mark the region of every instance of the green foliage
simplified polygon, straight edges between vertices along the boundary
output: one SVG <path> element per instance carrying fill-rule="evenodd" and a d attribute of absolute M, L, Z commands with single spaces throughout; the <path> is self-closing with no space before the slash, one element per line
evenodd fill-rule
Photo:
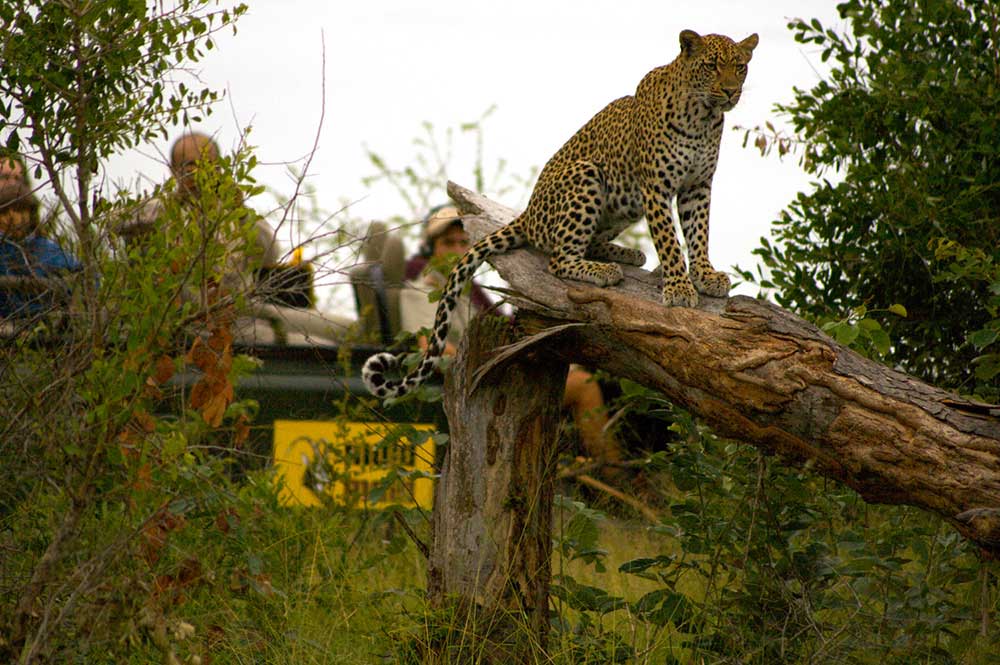
<path fill-rule="evenodd" d="M 256 218 L 241 202 L 259 191 L 250 174 L 255 159 L 245 151 L 194 172 L 198 192 L 181 192 L 172 181 L 141 198 L 132 192 L 107 193 L 93 176 L 110 153 L 164 133 L 168 125 L 205 113 L 215 93 L 167 87 L 178 66 L 198 60 L 215 30 L 231 24 L 246 8 L 212 12 L 209 0 L 154 4 L 106 0 L 99 2 L 0 2 L 0 41 L 5 65 L 0 70 L 0 156 L 21 152 L 54 194 L 62 242 L 80 258 L 83 273 L 67 283 L 74 296 L 69 306 L 7 329 L 0 349 L 0 449 L 5 459 L 0 479 L 0 527 L 9 564 L 0 583 L 0 660 L 15 662 L 119 662 L 127 652 L 147 650 L 148 660 L 168 660 L 178 653 L 202 654 L 203 648 L 177 645 L 209 627 L 186 614 L 187 583 L 209 567 L 212 574 L 244 576 L 246 585 L 266 592 L 259 556 L 228 550 L 217 560 L 184 544 L 185 534 L 202 543 L 234 491 L 227 481 L 232 454 L 246 439 L 255 404 L 234 402 L 233 385 L 254 363 L 232 354 L 232 325 L 246 294 L 245 274 Z M 144 217 L 150 232 L 125 239 L 118 234 Z"/>
<path fill-rule="evenodd" d="M 890 353 L 892 344 L 888 334 L 878 320 L 870 317 L 871 314 L 891 314 L 902 317 L 907 315 L 906 309 L 902 305 L 894 304 L 884 311 L 868 310 L 864 305 L 854 308 L 848 317 L 838 320 L 820 321 L 821 328 L 839 343 L 854 349 L 866 357 L 883 358 Z"/>
<path fill-rule="evenodd" d="M 227 331 L 247 293 L 231 283 L 252 238 L 252 216 L 241 202 L 256 193 L 252 155 L 244 151 L 197 175 L 200 197 L 181 205 L 171 182 L 143 199 L 128 191 L 111 198 L 90 183 L 104 156 L 162 133 L 171 122 L 201 116 L 214 93 L 165 86 L 174 67 L 197 60 L 215 30 L 243 12 L 206 12 L 209 1 L 161 5 L 110 1 L 0 3 L 4 67 L 0 72 L 0 113 L 5 150 L 21 150 L 46 173 L 87 269 L 80 282 L 83 297 L 66 316 L 33 321 L 29 333 L 0 348 L 0 568 L 0 659 L 13 662 L 335 662 L 421 662 L 431 645 L 448 644 L 453 662 L 476 662 L 505 652 L 450 612 L 423 604 L 423 563 L 398 524 L 426 539 L 427 521 L 418 511 L 375 514 L 328 504 L 318 510 L 292 510 L 278 505 L 272 476 L 252 473 L 235 483 L 229 477 L 257 405 L 232 401 L 232 384 L 256 363 L 232 355 Z M 648 472 L 667 479 L 671 488 L 652 552 L 623 537 L 629 560 L 609 566 L 608 517 L 579 501 L 560 497 L 552 610 L 552 662 L 781 663 L 984 663 L 998 651 L 996 563 L 983 562 L 951 528 L 914 510 L 868 506 L 849 490 L 770 462 L 751 448 L 717 438 L 655 393 L 623 381 L 623 404 L 631 414 L 652 419 L 668 448 L 652 454 Z M 942 48 L 940 32 L 959 44 L 977 44 L 994 8 L 928 1 L 907 9 L 889 1 L 878 11 L 858 2 L 842 5 L 865 39 L 856 42 L 802 22 L 800 38 L 822 37 L 830 55 L 868 67 L 812 95 L 826 114 L 861 112 L 877 129 L 858 144 L 865 123 L 801 124 L 799 132 L 823 138 L 805 148 L 812 168 L 845 168 L 844 189 L 801 199 L 785 219 L 785 247 L 762 249 L 781 297 L 814 315 L 832 335 L 862 351 L 945 375 L 973 357 L 980 382 L 996 381 L 998 299 L 996 243 L 986 244 L 995 215 L 995 165 L 981 155 L 982 172 L 967 171 L 975 146 L 995 146 L 988 115 L 997 104 L 970 87 L 952 95 L 945 84 L 989 81 L 974 49 Z M 379 178 L 410 188 L 411 219 L 443 197 L 442 147 L 429 124 L 418 168 L 397 170 L 372 153 Z M 955 336 L 914 355 L 913 346 L 944 318 L 932 317 L 964 293 L 969 302 Z M 113 232 L 151 200 L 159 201 L 158 232 L 136 245 L 118 240 Z M 927 91 L 899 96 L 888 84 L 943 50 L 957 76 L 926 62 Z M 896 36 L 873 28 L 888 10 L 934 13 L 934 31 L 903 21 L 888 22 Z M 532 634 L 522 614 L 481 617 L 487 632 Z M 482 170 L 482 119 L 461 128 L 477 139 L 476 187 L 501 187 Z M 874 267 L 860 265 L 888 237 L 906 242 Z M 807 237 L 803 214 L 818 212 L 830 223 Z M 919 280 L 891 262 L 901 256 L 926 267 Z M 374 499 L 410 477 L 399 470 L 374 489 Z M 909 208 L 878 212 L 897 187 Z M 639 591 L 612 588 L 613 574 L 640 581 Z M 863 210 L 870 225 L 863 231 L 846 224 Z M 868 163 L 894 164 L 879 179 Z M 909 158 L 891 139 L 909 136 Z M 81 61 L 94 79 L 80 84 Z M 192 385 L 178 378 L 189 371 L 200 378 Z"/>
<path fill-rule="evenodd" d="M 660 647 L 679 662 L 751 662 L 952 663 L 973 662 L 1000 647 L 1000 634 L 993 625 L 984 633 L 982 621 L 999 608 L 996 563 L 980 563 L 974 548 L 942 521 L 910 508 L 870 506 L 849 489 L 770 460 L 751 447 L 717 438 L 683 411 L 671 407 L 650 391 L 640 397 L 632 386 L 630 402 L 678 435 L 669 448 L 651 458 L 658 471 L 671 479 L 674 489 L 659 532 L 677 543 L 677 550 L 625 561 L 618 571 L 655 583 L 657 587 L 628 604 L 630 615 L 638 622 L 670 628 Z M 611 606 L 609 599 L 585 609 L 594 612 Z"/>
<path fill-rule="evenodd" d="M 899 302 L 909 315 L 883 321 L 891 343 L 885 359 L 935 383 L 988 393 L 996 390 L 996 376 L 984 371 L 974 377 L 970 369 L 978 350 L 963 343 L 970 332 L 981 330 L 990 322 L 988 280 L 945 278 L 934 251 L 939 241 L 958 244 L 995 262 L 1000 256 L 1000 97 L 1000 9 L 997 4 L 948 0 L 850 0 L 837 6 L 848 27 L 843 33 L 823 27 L 819 21 L 794 20 L 789 26 L 800 43 L 816 45 L 833 70 L 810 90 L 796 90 L 794 102 L 776 107 L 792 124 L 796 137 L 782 137 L 772 130 L 759 132 L 755 143 L 764 152 L 777 144 L 779 152 L 799 149 L 805 169 L 820 178 L 811 192 L 798 195 L 776 222 L 773 239 L 756 250 L 770 274 L 743 277 L 771 289 L 779 303 L 813 319 L 839 319 L 860 303 L 875 309 Z"/>
<path fill-rule="evenodd" d="M 209 89 L 193 90 L 182 82 L 171 85 L 172 76 L 181 63 L 196 63 L 213 45 L 211 34 L 231 24 L 247 10 L 243 4 L 225 11 L 205 11 L 211 0 L 182 0 L 161 4 L 161 11 L 152 11 L 146 2 L 131 0 L 107 0 L 100 2 L 48 2 L 31 0 L 0 3 L 0 32 L 3 36 L 4 73 L 0 80 L 0 116 L 7 128 L 2 141 L 11 152 L 45 149 L 45 167 L 57 169 L 70 163 L 91 169 L 113 153 L 165 134 L 167 124 L 196 121 L 218 95 Z"/>
<path fill-rule="evenodd" d="M 767 270 L 742 276 L 773 292 L 778 302 L 815 321 L 840 343 L 934 381 L 996 399 L 1000 371 L 1000 164 L 995 157 L 1000 151 L 1000 13 L 996 4 L 953 1 L 852 0 L 838 5 L 849 31 L 828 30 L 816 20 L 791 22 L 799 42 L 819 45 L 834 71 L 809 91 L 796 90 L 795 102 L 777 108 L 790 120 L 796 136 L 785 136 L 770 123 L 757 130 L 754 144 L 762 153 L 799 154 L 804 168 L 821 179 L 811 193 L 799 195 L 777 223 L 774 237 L 756 251 Z M 652 455 L 649 471 L 669 478 L 668 504 L 657 532 L 670 542 L 658 552 L 642 553 L 618 566 L 618 572 L 654 585 L 637 598 L 611 592 L 599 582 L 560 577 L 556 596 L 577 614 L 575 638 L 584 646 L 617 619 L 628 632 L 652 635 L 649 647 L 632 652 L 638 662 L 699 663 L 989 663 L 1000 650 L 998 568 L 945 523 L 911 508 L 868 505 L 850 489 L 764 456 L 754 448 L 718 438 L 687 414 L 641 386 L 622 381 L 619 420 L 642 417 L 660 422 L 649 430 L 668 433 L 649 445 L 668 446 Z"/>
<path fill-rule="evenodd" d="M 556 495 L 554 504 L 559 511 L 565 521 L 558 527 L 555 539 L 555 550 L 565 559 L 570 561 L 578 559 L 588 564 L 594 565 L 596 571 L 600 573 L 605 571 L 603 559 L 606 552 L 598 547 L 599 530 L 598 523 L 606 517 L 601 512 L 587 507 L 584 503 L 572 500 L 562 495 Z"/>
<path fill-rule="evenodd" d="M 982 328 L 969 332 L 965 344 L 978 352 L 986 351 L 972 360 L 981 397 L 996 400 L 1000 397 L 1000 383 L 996 380 L 1000 373 L 1000 278 L 1000 261 L 980 248 L 969 249 L 953 241 L 938 239 L 934 245 L 934 255 L 941 269 L 935 276 L 935 281 L 969 285 L 986 285 L 986 295 L 981 304 L 990 318 Z"/>

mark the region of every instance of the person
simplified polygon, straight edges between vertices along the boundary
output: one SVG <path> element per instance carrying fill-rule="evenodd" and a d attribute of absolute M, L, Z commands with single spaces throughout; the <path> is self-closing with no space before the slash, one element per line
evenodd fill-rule
<path fill-rule="evenodd" d="M 5 177 L 0 180 L 0 278 L 55 278 L 67 272 L 79 271 L 82 267 L 78 261 L 55 242 L 38 234 L 39 202 L 23 177 Z M 19 280 L 4 281 L 4 288 L 0 288 L 0 319 L 8 319 L 34 317 L 52 308 L 53 304 L 52 294 L 27 281 L 23 283 Z"/>
<path fill-rule="evenodd" d="M 27 166 L 23 156 L 17 153 L 4 157 L 0 157 L 0 187 L 10 183 L 20 183 L 26 186 L 33 192 Z M 40 225 L 40 206 L 33 206 L 31 214 L 34 227 L 37 231 Z"/>
<path fill-rule="evenodd" d="M 425 219 L 422 231 L 422 245 L 418 254 L 407 261 L 405 273 L 406 281 L 400 295 L 401 329 L 413 331 L 432 327 L 438 303 L 429 301 L 428 294 L 445 286 L 446 276 L 441 272 L 450 256 L 465 254 L 470 248 L 470 241 L 458 210 L 452 206 L 439 206 L 431 211 Z M 621 452 L 618 443 L 607 429 L 608 419 L 602 392 L 591 373 L 576 365 L 571 365 L 567 378 L 562 405 L 571 412 L 584 449 L 590 457 L 612 463 L 621 461 Z M 471 319 L 476 313 L 490 309 L 493 304 L 481 286 L 473 281 L 468 294 L 464 296 L 455 310 L 445 343 L 444 356 L 454 356 L 459 342 Z M 426 350 L 428 343 L 426 336 L 416 338 L 421 350 Z M 613 479 L 620 475 L 610 468 L 604 475 Z"/>
<path fill-rule="evenodd" d="M 17 154 L 4 157 L 0 157 L 0 184 L 5 184 L 10 181 L 22 182 L 25 184 L 30 185 L 24 158 Z"/>
<path fill-rule="evenodd" d="M 230 247 L 239 241 L 234 237 L 242 231 L 241 218 L 218 215 L 219 211 L 240 210 L 245 211 L 245 216 L 253 218 L 256 237 L 248 252 L 236 251 L 227 252 L 222 286 L 231 292 L 243 292 L 253 284 L 254 274 L 259 268 L 277 266 L 281 257 L 273 228 L 244 204 L 241 192 L 233 187 L 231 201 L 223 201 L 215 194 L 203 198 L 199 183 L 199 171 L 217 168 L 222 157 L 218 144 L 208 135 L 197 132 L 188 132 L 176 139 L 170 148 L 169 167 L 174 180 L 159 196 L 152 197 L 143 202 L 133 216 L 123 219 L 116 232 L 130 252 L 145 253 L 154 234 L 176 235 L 178 231 L 167 227 L 165 212 L 170 205 L 180 203 L 182 210 L 181 217 L 185 224 L 199 224 L 207 235 L 214 235 Z"/>
<path fill-rule="evenodd" d="M 349 322 L 342 317 L 316 312 L 312 269 L 301 257 L 301 249 L 294 252 L 289 262 L 284 262 L 275 231 L 268 222 L 245 205 L 238 191 L 230 205 L 243 209 L 254 219 L 255 238 L 247 252 L 230 254 L 223 286 L 234 291 L 252 290 L 249 315 L 239 317 L 234 333 L 238 342 L 245 344 L 310 344 L 331 345 L 348 331 Z M 198 170 L 217 167 L 222 158 L 218 144 L 209 136 L 195 131 L 178 137 L 170 149 L 170 168 L 176 184 L 174 195 L 190 209 L 192 218 L 197 219 L 199 208 L 207 203 L 199 184 Z"/>
<path fill-rule="evenodd" d="M 196 174 L 198 168 L 217 164 L 221 159 L 221 152 L 217 143 L 210 136 L 197 132 L 190 132 L 178 138 L 171 147 L 170 156 L 170 169 L 176 181 L 179 195 L 190 200 L 196 199 L 200 194 L 197 183 Z"/>
<path fill-rule="evenodd" d="M 218 144 L 208 135 L 197 132 L 189 132 L 176 139 L 170 150 L 169 167 L 174 180 L 174 188 L 165 192 L 164 196 L 172 197 L 184 204 L 193 219 L 203 203 L 197 175 L 199 169 L 216 168 L 222 157 Z M 161 231 L 165 202 L 163 196 L 148 199 L 139 209 L 133 218 L 124 221 L 117 230 L 117 234 L 124 239 L 127 247 L 142 247 L 153 231 Z M 254 263 L 264 266 L 278 265 L 281 257 L 273 228 L 259 216 L 255 215 L 256 247 L 260 254 Z M 245 208 L 241 195 L 238 192 L 231 203 L 234 208 Z"/>

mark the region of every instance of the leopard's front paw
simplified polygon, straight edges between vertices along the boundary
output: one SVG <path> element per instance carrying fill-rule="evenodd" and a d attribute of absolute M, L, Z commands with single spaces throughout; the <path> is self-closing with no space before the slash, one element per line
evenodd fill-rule
<path fill-rule="evenodd" d="M 596 283 L 600 286 L 609 286 L 616 285 L 624 279 L 624 275 L 620 265 L 613 263 L 601 263 L 596 275 L 597 279 Z"/>
<path fill-rule="evenodd" d="M 727 296 L 731 287 L 731 281 L 728 275 L 724 272 L 713 270 L 705 270 L 699 274 L 691 276 L 693 283 L 698 292 L 709 296 L 718 297 L 723 297 Z"/>
<path fill-rule="evenodd" d="M 675 306 L 696 307 L 698 303 L 698 295 L 692 283 L 689 280 L 685 279 L 674 283 L 665 283 L 663 289 L 663 304 L 667 306 Z"/>

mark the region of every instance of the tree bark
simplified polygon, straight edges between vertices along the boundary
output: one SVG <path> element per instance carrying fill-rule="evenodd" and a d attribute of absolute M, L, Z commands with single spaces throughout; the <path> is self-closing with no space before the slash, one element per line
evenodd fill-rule
<path fill-rule="evenodd" d="M 432 604 L 441 608 L 452 602 L 459 612 L 458 620 L 451 619 L 449 626 L 460 631 L 460 639 L 448 638 L 451 661 L 510 663 L 533 662 L 533 654 L 544 648 L 549 625 L 548 600 L 551 569 L 553 486 L 560 408 L 567 367 L 557 356 L 528 351 L 498 370 L 490 383 L 472 390 L 476 370 L 496 347 L 513 341 L 509 321 L 495 317 L 480 317 L 472 321 L 445 382 L 445 408 L 451 430 L 436 494 L 427 590 Z M 454 649 L 469 649 L 458 656 Z"/>
<path fill-rule="evenodd" d="M 611 289 L 558 279 L 547 272 L 547 257 L 533 250 L 519 250 L 490 260 L 509 285 L 508 301 L 541 323 L 534 333 L 500 351 L 478 369 L 469 388 L 494 391 L 505 384 L 488 373 L 520 358 L 536 346 L 548 355 L 601 368 L 660 391 L 710 424 L 716 431 L 801 463 L 809 463 L 816 472 L 849 485 L 870 502 L 912 505 L 943 517 L 988 553 L 1000 556 L 1000 407 L 970 401 L 865 358 L 840 345 L 812 325 L 773 304 L 740 296 L 729 298 L 702 298 L 698 309 L 661 306 L 659 278 L 638 268 L 624 267 L 625 281 Z M 466 227 L 474 241 L 513 218 L 514 212 L 450 182 L 449 193 L 467 214 Z M 449 422 L 477 417 L 472 394 L 462 409 L 460 392 L 453 395 Z"/>

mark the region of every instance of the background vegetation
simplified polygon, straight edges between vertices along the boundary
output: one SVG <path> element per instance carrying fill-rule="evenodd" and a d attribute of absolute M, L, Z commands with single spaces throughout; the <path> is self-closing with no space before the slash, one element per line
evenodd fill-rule
<path fill-rule="evenodd" d="M 818 178 L 813 190 L 799 194 L 775 223 L 773 240 L 764 239 L 757 252 L 768 271 L 758 280 L 783 305 L 817 320 L 839 318 L 858 305 L 882 309 L 898 302 L 909 315 L 883 319 L 892 342 L 886 360 L 933 383 L 996 398 L 1000 371 L 996 349 L 998 275 L 996 265 L 1000 243 L 1000 63 L 1000 8 L 995 2 L 855 0 L 837 5 L 851 30 L 841 35 L 811 20 L 790 23 L 798 41 L 822 47 L 822 57 L 834 63 L 831 74 L 809 90 L 795 90 L 794 101 L 776 108 L 792 125 L 794 136 L 759 132 L 756 144 L 763 150 L 796 151 L 804 168 Z"/>
<path fill-rule="evenodd" d="M 230 324 L 248 293 L 218 289 L 229 255 L 249 245 L 247 220 L 205 200 L 195 226 L 176 205 L 164 213 L 165 234 L 140 251 L 121 243 L 113 231 L 142 204 L 135 192 L 105 192 L 93 176 L 107 156 L 209 111 L 215 93 L 182 87 L 171 74 L 211 47 L 213 30 L 231 27 L 241 12 L 214 12 L 210 0 L 183 0 L 154 6 L 116 0 L 0 3 L 2 154 L 21 151 L 56 195 L 60 236 L 84 262 L 72 314 L 44 320 L 0 350 L 0 658 L 11 662 L 264 663 L 433 662 L 431 652 L 477 654 L 467 627 L 423 602 L 425 563 L 391 512 L 364 512 L 333 505 L 308 511 L 281 507 L 269 472 L 232 473 L 256 406 L 234 399 L 232 383 L 255 362 L 232 354 Z M 940 521 L 910 509 L 868 506 L 850 491 L 710 433 L 691 417 L 642 387 L 622 381 L 615 391 L 620 434 L 647 463 L 635 480 L 663 516 L 653 529 L 633 523 L 631 515 L 567 484 L 559 503 L 550 654 L 539 663 L 1000 663 L 997 568 Z M 998 10 L 993 2 L 854 0 L 839 5 L 848 31 L 832 32 L 813 20 L 790 23 L 800 40 L 820 44 L 837 65 L 829 77 L 778 110 L 793 124 L 793 136 L 764 129 L 753 136 L 761 150 L 793 151 L 818 178 L 816 188 L 793 201 L 759 251 L 767 271 L 748 274 L 786 306 L 825 325 L 836 336 L 940 385 L 993 398 L 997 391 L 1000 290 L 998 223 Z M 243 150 L 201 177 L 203 190 L 223 199 L 255 194 L 252 153 Z M 373 153 L 379 177 L 397 177 L 417 208 L 436 203 L 441 179 L 434 163 L 396 169 Z M 170 377 L 196 367 L 202 379 L 191 392 L 170 387 Z M 418 512 L 401 512 L 403 522 L 426 541 L 426 522 Z"/>

